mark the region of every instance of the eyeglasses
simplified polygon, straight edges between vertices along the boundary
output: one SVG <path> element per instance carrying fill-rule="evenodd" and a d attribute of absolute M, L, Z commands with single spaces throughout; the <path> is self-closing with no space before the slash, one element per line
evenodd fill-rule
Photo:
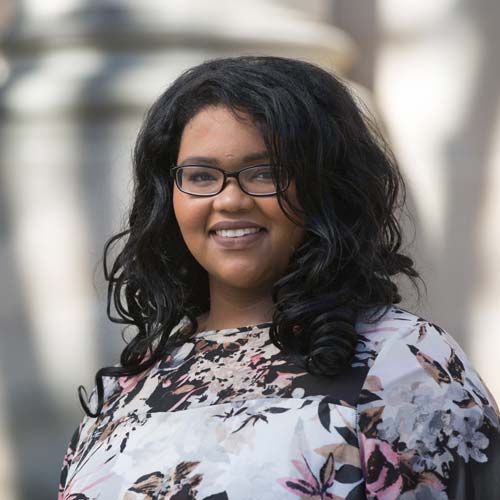
<path fill-rule="evenodd" d="M 280 185 L 277 185 L 277 181 L 273 174 L 273 165 L 257 165 L 246 167 L 238 171 L 232 172 L 228 172 L 217 167 L 200 165 L 173 166 L 170 171 L 175 180 L 177 186 L 179 190 L 185 193 L 197 196 L 213 196 L 218 194 L 226 187 L 228 177 L 235 177 L 241 190 L 245 193 L 252 196 L 272 196 L 279 192 L 286 190 L 290 181 L 286 174 Z"/>

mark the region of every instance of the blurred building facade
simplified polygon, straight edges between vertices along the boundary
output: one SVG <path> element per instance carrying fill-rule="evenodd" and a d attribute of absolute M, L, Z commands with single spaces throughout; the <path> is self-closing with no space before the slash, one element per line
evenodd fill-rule
<path fill-rule="evenodd" d="M 500 305 L 500 235 L 496 221 L 500 212 L 500 125 L 498 107 L 499 58 L 490 57 L 500 46 L 493 20 L 500 14 L 494 0 L 475 2 L 448 0 L 412 2 L 403 8 L 397 0 L 370 2 L 342 0 L 252 0 L 185 0 L 129 2 L 114 0 L 54 0 L 50 2 L 23 0 L 0 6 L 0 27 L 3 31 L 0 63 L 0 365 L 0 487 L 6 498 L 54 498 L 65 446 L 82 415 L 75 392 L 79 383 L 91 387 L 96 368 L 116 362 L 123 345 L 119 329 L 105 319 L 105 286 L 100 269 L 101 248 L 108 237 L 119 230 L 129 204 L 131 189 L 131 150 L 145 109 L 181 71 L 210 57 L 244 54 L 271 54 L 307 59 L 363 85 L 384 124 L 408 185 L 410 205 L 416 220 L 415 244 L 409 246 L 428 286 L 427 298 L 405 304 L 448 330 L 462 345 L 493 392 L 500 400 L 499 341 Z"/>

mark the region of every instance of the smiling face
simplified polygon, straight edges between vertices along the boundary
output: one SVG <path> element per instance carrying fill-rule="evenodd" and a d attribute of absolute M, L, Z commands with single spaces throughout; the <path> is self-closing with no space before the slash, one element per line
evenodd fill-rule
<path fill-rule="evenodd" d="M 305 230 L 289 220 L 278 204 L 277 195 L 266 197 L 255 197 L 245 194 L 238 185 L 235 178 L 229 178 L 225 188 L 217 196 L 199 197 L 184 193 L 174 186 L 173 197 L 174 212 L 185 243 L 196 260 L 208 273 L 211 286 L 215 283 L 220 286 L 252 291 L 270 291 L 274 282 L 282 276 L 293 252 L 304 238 Z M 228 171 L 236 171 L 247 166 L 268 163 L 269 159 L 265 144 L 259 131 L 247 117 L 243 120 L 236 118 L 230 110 L 222 106 L 205 107 L 187 123 L 182 134 L 177 161 L 177 165 L 195 164 L 215 166 Z M 217 234 L 210 230 L 216 223 L 245 221 L 244 226 L 262 228 L 255 234 L 231 239 L 231 233 Z M 287 191 L 291 203 L 298 206 L 293 179 Z"/>

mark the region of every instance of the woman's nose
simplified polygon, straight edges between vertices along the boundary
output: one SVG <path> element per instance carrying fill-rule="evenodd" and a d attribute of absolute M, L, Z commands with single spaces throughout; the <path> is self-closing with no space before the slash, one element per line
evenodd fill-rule
<path fill-rule="evenodd" d="M 219 194 L 214 196 L 213 207 L 217 210 L 228 210 L 233 211 L 252 208 L 254 202 L 253 197 L 243 192 L 235 178 L 229 178 L 223 190 Z"/>

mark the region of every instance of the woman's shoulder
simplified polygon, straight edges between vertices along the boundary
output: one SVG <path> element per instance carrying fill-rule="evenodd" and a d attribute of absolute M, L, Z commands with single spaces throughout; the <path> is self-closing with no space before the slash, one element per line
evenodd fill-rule
<path fill-rule="evenodd" d="M 359 322 L 360 341 L 367 352 L 371 352 L 370 366 L 358 399 L 358 430 L 364 465 L 367 471 L 367 491 L 388 494 L 387 498 L 395 498 L 406 492 L 409 498 L 426 494 L 436 498 L 456 498 L 455 484 L 471 482 L 468 487 L 482 493 L 469 498 L 495 498 L 486 484 L 493 479 L 492 470 L 500 465 L 500 432 L 498 407 L 483 381 L 462 349 L 449 333 L 439 326 L 406 310 L 393 307 L 373 323 Z M 392 479 L 382 484 L 383 470 L 391 472 Z"/>
<path fill-rule="evenodd" d="M 427 330 L 433 330 L 446 340 L 451 337 L 445 330 L 431 321 L 423 317 L 398 306 L 393 305 L 386 308 L 372 308 L 363 313 L 359 318 L 356 324 L 356 329 L 360 335 L 366 335 L 375 338 L 380 341 L 389 341 L 393 342 L 404 338 L 417 332 L 425 336 Z"/>
<path fill-rule="evenodd" d="M 469 389 L 498 412 L 495 401 L 467 355 L 450 333 L 437 324 L 402 308 L 392 306 L 383 314 L 373 320 L 362 319 L 357 324 L 357 329 L 360 339 L 361 350 L 370 353 L 368 376 L 364 388 L 373 380 L 393 384 L 397 380 L 400 388 L 403 382 L 412 381 L 412 388 L 427 384 L 443 389 L 457 386 Z"/>
<path fill-rule="evenodd" d="M 99 379 L 102 386 L 102 399 L 103 403 L 101 415 L 112 416 L 115 418 L 130 411 L 132 404 L 140 404 L 133 398 L 137 393 L 144 389 L 144 385 L 153 385 L 157 383 L 153 379 L 156 373 L 159 362 L 154 363 L 147 368 L 134 375 L 127 375 L 123 366 L 119 361 L 107 367 L 112 370 L 119 369 L 123 370 L 125 374 L 104 375 Z M 182 358 L 189 349 L 185 345 L 186 338 L 183 338 L 185 334 L 190 332 L 191 322 L 187 316 L 183 316 L 174 326 L 170 331 L 170 341 L 169 356 Z M 98 405 L 98 387 L 96 382 L 92 387 L 88 400 L 89 409 L 94 413 Z M 160 339 L 158 337 L 153 344 L 153 349 L 156 348 Z M 85 416 L 84 421 L 89 420 Z M 149 359 L 147 355 L 144 360 Z"/>
<path fill-rule="evenodd" d="M 383 311 L 372 309 L 363 315 L 356 324 L 356 330 L 360 339 L 360 347 L 365 350 L 369 348 L 372 354 L 370 366 L 375 364 L 382 365 L 384 361 L 390 361 L 386 358 L 390 352 L 390 359 L 396 363 L 398 359 L 410 356 L 414 359 L 419 359 L 419 353 L 425 353 L 441 358 L 446 357 L 461 358 L 470 365 L 468 358 L 460 346 L 450 333 L 437 324 L 431 321 L 400 307 L 392 306 Z M 394 357 L 395 352 L 401 356 Z"/>

